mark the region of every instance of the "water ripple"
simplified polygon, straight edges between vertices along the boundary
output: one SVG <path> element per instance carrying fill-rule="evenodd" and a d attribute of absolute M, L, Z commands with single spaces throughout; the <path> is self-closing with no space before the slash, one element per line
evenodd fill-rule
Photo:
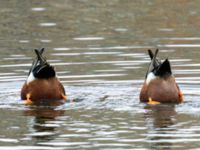
<path fill-rule="evenodd" d="M 46 27 L 53 27 L 57 25 L 57 23 L 49 22 L 45 22 L 47 23 L 40 23 L 39 26 Z"/>
<path fill-rule="evenodd" d="M 158 47 L 162 47 L 175 48 L 196 48 L 200 47 L 200 44 L 162 44 L 164 45 L 159 44 Z"/>
<path fill-rule="evenodd" d="M 72 39 L 75 39 L 73 40 L 84 41 L 89 41 L 100 40 L 104 40 L 104 37 L 77 37 Z"/>
<path fill-rule="evenodd" d="M 38 7 L 34 7 L 36 8 L 31 8 L 32 11 L 39 12 L 47 10 L 45 9 L 47 8 Z"/>

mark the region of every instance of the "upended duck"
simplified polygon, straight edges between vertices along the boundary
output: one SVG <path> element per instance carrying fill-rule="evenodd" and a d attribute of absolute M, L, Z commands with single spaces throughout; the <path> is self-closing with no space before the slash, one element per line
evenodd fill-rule
<path fill-rule="evenodd" d="M 141 89 L 140 96 L 140 100 L 141 102 L 145 102 L 151 104 L 170 103 L 179 103 L 183 102 L 183 95 L 177 83 L 176 82 L 175 78 L 172 73 L 170 62 L 168 59 L 165 59 L 162 63 L 157 57 L 158 52 L 159 50 L 157 49 L 154 54 L 151 50 L 148 50 L 149 55 L 151 59 L 151 62 L 147 71 L 144 83 Z"/>
<path fill-rule="evenodd" d="M 21 99 L 24 100 L 25 100 L 25 104 L 39 104 L 45 102 L 43 101 L 48 102 L 60 100 L 64 100 L 68 99 L 66 97 L 65 90 L 63 86 L 56 75 L 56 73 L 54 67 L 50 65 L 42 55 L 44 51 L 44 48 L 40 49 L 42 50 L 35 49 L 36 56 L 37 56 L 35 60 L 33 62 L 32 66 L 29 71 L 29 73 L 27 79 L 24 84 L 21 90 Z"/>

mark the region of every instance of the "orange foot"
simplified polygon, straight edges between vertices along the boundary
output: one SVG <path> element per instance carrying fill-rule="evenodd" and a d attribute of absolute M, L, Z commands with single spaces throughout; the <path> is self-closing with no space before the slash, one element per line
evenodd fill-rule
<path fill-rule="evenodd" d="M 161 103 L 160 102 L 153 100 L 152 100 L 151 96 L 148 100 L 149 100 L 148 104 L 152 105 L 156 105 Z"/>
<path fill-rule="evenodd" d="M 184 101 L 184 96 L 182 92 L 180 91 L 179 90 L 179 95 L 180 103 L 183 103 Z"/>
<path fill-rule="evenodd" d="M 66 101 L 67 100 L 67 96 L 63 94 L 61 95 L 62 97 L 62 99 Z"/>
<path fill-rule="evenodd" d="M 24 101 L 25 105 L 32 105 L 33 103 L 31 99 L 31 94 L 29 92 L 26 96 L 26 100 Z"/>

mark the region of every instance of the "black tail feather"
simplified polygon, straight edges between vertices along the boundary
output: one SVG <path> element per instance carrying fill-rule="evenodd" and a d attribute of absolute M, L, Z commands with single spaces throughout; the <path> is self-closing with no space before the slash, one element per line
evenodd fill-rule
<path fill-rule="evenodd" d="M 33 74 L 36 78 L 41 79 L 47 79 L 53 77 L 55 77 L 56 74 L 54 68 L 48 64 L 44 64 L 46 65 L 40 65 L 36 66 L 33 70 Z"/>
<path fill-rule="evenodd" d="M 161 59 L 160 61 L 157 57 L 157 55 L 159 51 L 159 49 L 156 49 L 155 53 L 152 52 L 152 50 L 148 49 L 148 53 L 150 58 L 151 58 L 151 62 L 149 66 L 148 70 L 146 74 L 146 79 L 147 77 L 147 75 L 151 72 L 152 72 L 157 76 L 164 77 L 169 75 L 173 75 L 172 74 L 170 63 L 168 59 L 166 59 L 162 64 Z"/>
<path fill-rule="evenodd" d="M 37 56 L 37 60 L 41 63 L 39 64 L 46 64 L 47 63 L 45 58 L 43 57 L 41 52 L 45 51 L 43 50 L 44 51 L 39 51 L 36 49 L 35 48 L 35 52 Z"/>
<path fill-rule="evenodd" d="M 38 55 L 36 59 L 35 57 L 35 60 L 34 60 L 28 74 L 29 76 L 30 74 L 36 66 L 37 65 L 39 60 L 38 57 Z M 41 56 L 43 54 L 44 50 L 44 48 L 39 49 L 41 50 L 35 49 L 35 54 L 36 52 L 37 51 Z"/>
<path fill-rule="evenodd" d="M 163 77 L 172 75 L 171 67 L 170 63 L 168 59 L 166 59 L 157 69 L 156 68 L 154 72 L 156 76 L 158 76 Z"/>
<path fill-rule="evenodd" d="M 56 74 L 54 68 L 51 66 L 50 65 L 42 55 L 44 51 L 44 48 L 40 49 L 41 50 L 36 49 L 34 50 L 37 56 L 35 60 L 34 60 L 31 68 L 29 72 L 29 75 L 32 71 L 33 73 L 33 74 L 36 78 L 45 79 L 53 77 L 55 77 Z"/>
<path fill-rule="evenodd" d="M 146 75 L 146 79 L 147 77 L 147 75 L 155 69 L 153 68 L 157 68 L 161 63 L 160 60 L 159 60 L 156 58 L 159 51 L 159 49 L 156 49 L 155 53 L 153 55 L 153 53 L 149 48 L 148 52 L 151 59 L 151 62 L 148 69 Z"/>
<path fill-rule="evenodd" d="M 148 49 L 148 53 L 151 59 L 152 60 L 154 56 L 153 51 L 152 53 L 151 49 Z"/>

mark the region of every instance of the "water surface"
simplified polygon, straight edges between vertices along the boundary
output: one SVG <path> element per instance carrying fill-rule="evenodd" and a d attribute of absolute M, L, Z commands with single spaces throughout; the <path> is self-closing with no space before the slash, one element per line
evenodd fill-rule
<path fill-rule="evenodd" d="M 1 0 L 0 11 L 0 35 L 0 116 L 1 120 L 0 129 L 0 149 L 81 149 L 142 149 L 198 149 L 200 145 L 200 123 L 199 119 L 200 95 L 200 64 L 199 57 L 200 53 L 199 12 L 199 1 L 190 1 L 178 0 L 174 2 L 154 0 L 139 0 L 135 1 L 125 0 L 104 0 L 100 1 L 94 0 L 62 0 L 58 1 L 50 0 L 38 1 L 28 0 Z M 45 54 L 49 62 L 56 67 L 57 73 L 66 90 L 69 99 L 66 104 L 55 107 L 34 107 L 24 106 L 20 100 L 20 90 L 26 78 L 34 56 L 33 49 L 43 47 L 47 48 Z M 147 52 L 148 48 L 160 49 L 159 57 L 163 59 L 168 57 L 171 61 L 174 74 L 185 96 L 185 103 L 178 105 L 164 105 L 150 106 L 139 103 L 139 94 L 149 62 Z"/>

